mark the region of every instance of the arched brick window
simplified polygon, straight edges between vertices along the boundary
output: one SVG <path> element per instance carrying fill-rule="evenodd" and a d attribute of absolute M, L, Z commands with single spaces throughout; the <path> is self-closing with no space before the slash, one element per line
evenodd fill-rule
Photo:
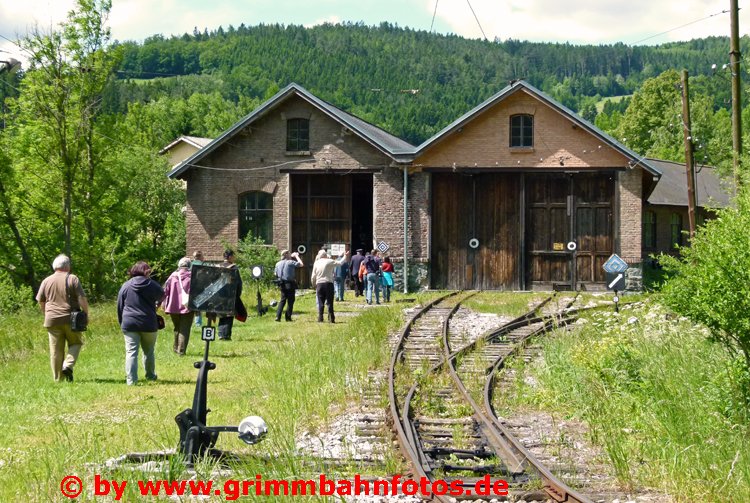
<path fill-rule="evenodd" d="M 244 239 L 250 232 L 253 236 L 261 238 L 264 242 L 268 244 L 272 243 L 273 213 L 273 195 L 266 192 L 260 191 L 250 191 L 239 196 L 239 239 Z"/>

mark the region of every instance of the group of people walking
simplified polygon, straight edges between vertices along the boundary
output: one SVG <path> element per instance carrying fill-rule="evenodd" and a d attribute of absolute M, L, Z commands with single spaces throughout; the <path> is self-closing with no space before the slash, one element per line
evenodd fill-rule
<path fill-rule="evenodd" d="M 146 380 L 157 380 L 154 351 L 157 339 L 158 330 L 165 328 L 164 318 L 156 312 L 160 307 L 170 317 L 174 328 L 173 352 L 181 356 L 185 355 L 194 318 L 201 315 L 189 309 L 187 304 L 191 287 L 191 269 L 194 264 L 203 264 L 202 252 L 195 252 L 193 258 L 184 257 L 179 260 L 177 269 L 172 272 L 163 286 L 151 278 L 152 268 L 144 261 L 138 261 L 128 271 L 128 279 L 120 288 L 117 298 L 117 318 L 125 340 L 125 369 L 127 385 L 138 383 L 138 355 L 142 351 Z M 53 260 L 54 273 L 43 280 L 36 297 L 45 318 L 44 323 L 49 335 L 50 359 L 54 381 L 73 381 L 73 370 L 83 344 L 81 333 L 74 331 L 71 322 L 71 311 L 79 309 L 88 314 L 88 303 L 79 278 L 71 272 L 71 260 L 65 255 L 60 255 Z M 231 340 L 233 322 L 235 314 L 220 317 L 218 324 L 218 339 Z M 226 250 L 222 267 L 236 269 L 233 251 Z M 238 319 L 246 319 L 247 313 L 241 300 L 234 305 Z M 237 300 L 241 294 L 241 279 L 236 292 Z M 216 317 L 211 313 L 207 313 L 207 317 Z"/>
<path fill-rule="evenodd" d="M 381 259 L 377 250 L 373 250 L 365 254 L 363 249 L 358 249 L 356 255 L 352 257 L 348 273 L 352 281 L 356 297 L 364 295 L 367 303 L 371 305 L 374 295 L 376 304 L 380 304 L 381 290 L 384 302 L 390 302 L 391 291 L 394 286 L 394 281 L 393 277 L 394 269 L 391 259 L 387 256 Z"/>
<path fill-rule="evenodd" d="M 179 356 L 185 355 L 194 321 L 199 326 L 202 322 L 201 313 L 188 308 L 192 266 L 204 264 L 202 253 L 197 251 L 192 258 L 184 257 L 179 260 L 177 269 L 171 273 L 163 285 L 151 278 L 152 268 L 144 261 L 136 262 L 128 271 L 129 279 L 121 286 L 117 298 L 117 317 L 124 337 L 126 382 L 130 385 L 138 383 L 138 355 L 142 349 L 146 380 L 157 380 L 154 351 L 157 339 L 158 330 L 164 328 L 164 319 L 156 312 L 160 307 L 171 319 L 174 335 L 172 349 Z M 324 322 L 324 309 L 328 306 L 328 322 L 335 323 L 334 300 L 343 302 L 347 279 L 351 279 L 356 298 L 365 295 L 367 304 L 381 303 L 381 289 L 384 303 L 390 301 L 394 269 L 389 257 L 380 260 L 377 249 L 365 254 L 361 248 L 350 260 L 348 251 L 336 257 L 331 257 L 327 250 L 319 250 L 312 268 L 311 279 L 317 302 L 317 322 Z M 83 344 L 81 333 L 74 331 L 71 322 L 71 311 L 78 310 L 88 313 L 88 303 L 79 278 L 71 272 L 70 258 L 60 254 L 53 262 L 54 273 L 43 280 L 36 297 L 44 316 L 44 324 L 48 332 L 53 380 L 73 381 L 73 370 Z M 280 299 L 276 312 L 276 321 L 280 323 L 282 315 L 287 322 L 291 322 L 297 289 L 296 270 L 304 266 L 299 254 L 283 250 L 274 270 L 280 292 Z M 248 314 L 241 300 L 242 282 L 238 279 L 234 314 L 221 316 L 218 321 L 218 339 L 231 340 L 234 317 L 244 321 Z M 226 250 L 222 267 L 237 270 L 233 250 Z M 206 317 L 213 319 L 217 316 L 207 312 Z"/>

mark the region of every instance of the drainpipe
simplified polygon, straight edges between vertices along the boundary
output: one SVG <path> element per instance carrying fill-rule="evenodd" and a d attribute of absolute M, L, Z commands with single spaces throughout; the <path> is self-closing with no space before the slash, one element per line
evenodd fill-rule
<path fill-rule="evenodd" d="M 404 222 L 403 229 L 404 227 L 404 247 L 403 245 L 404 253 L 403 266 L 404 282 L 403 293 L 408 293 L 408 234 L 408 168 L 405 164 L 403 167 L 404 178 L 403 183 L 403 200 Z"/>

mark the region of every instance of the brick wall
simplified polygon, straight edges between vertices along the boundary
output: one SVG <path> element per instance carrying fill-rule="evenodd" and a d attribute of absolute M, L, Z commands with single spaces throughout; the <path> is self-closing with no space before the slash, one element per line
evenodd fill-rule
<path fill-rule="evenodd" d="M 556 110 L 539 101 L 525 92 L 521 91 L 488 108 L 459 130 L 449 134 L 441 141 L 415 160 L 415 164 L 427 167 L 486 168 L 498 169 L 507 168 L 519 169 L 540 168 L 570 169 L 581 168 L 605 168 L 624 167 L 628 160 L 619 152 L 567 119 Z M 534 148 L 513 149 L 509 148 L 509 132 L 510 116 L 521 113 L 534 114 Z"/>
<path fill-rule="evenodd" d="M 290 247 L 290 187 L 288 170 L 350 170 L 353 174 L 358 169 L 383 169 L 390 164 L 391 159 L 302 99 L 294 96 L 230 138 L 215 151 L 197 164 L 214 169 L 191 168 L 185 175 L 187 182 L 187 253 L 202 249 L 207 260 L 221 260 L 225 244 L 235 246 L 238 239 L 238 196 L 248 191 L 260 190 L 273 194 L 274 216 L 272 242 L 280 249 Z M 300 155 L 289 155 L 286 151 L 286 121 L 291 118 L 306 118 L 310 120 L 310 152 Z M 400 197 L 399 170 L 389 168 L 377 176 L 383 209 L 397 209 L 399 202 L 391 203 L 390 198 Z M 380 224 L 384 231 L 391 232 L 376 219 L 376 228 Z M 403 236 L 399 244 L 390 238 L 402 250 Z M 383 220 L 389 220 L 384 212 Z"/>
<path fill-rule="evenodd" d="M 643 170 L 639 167 L 632 169 L 627 169 L 618 173 L 617 195 L 619 200 L 619 250 L 615 250 L 622 258 L 631 258 L 640 257 L 641 253 L 642 221 L 642 190 Z"/>

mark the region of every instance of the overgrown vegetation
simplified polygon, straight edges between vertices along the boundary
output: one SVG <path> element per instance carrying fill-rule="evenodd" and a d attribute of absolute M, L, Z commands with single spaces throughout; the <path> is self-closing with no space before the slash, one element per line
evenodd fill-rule
<path fill-rule="evenodd" d="M 603 447 L 620 482 L 626 488 L 637 486 L 655 487 L 686 501 L 726 502 L 750 500 L 750 411 L 743 392 L 750 375 L 719 346 L 706 339 L 707 330 L 698 328 L 686 319 L 677 319 L 657 305 L 648 302 L 639 308 L 626 307 L 617 315 L 611 312 L 593 314 L 573 332 L 550 338 L 544 344 L 544 357 L 529 369 L 536 379 L 529 381 L 519 378 L 515 403 L 538 406 L 565 416 L 584 420 L 590 427 L 592 440 Z"/>
<path fill-rule="evenodd" d="M 698 230 L 689 247 L 681 248 L 681 258 L 661 257 L 661 261 L 670 276 L 663 289 L 663 296 L 665 303 L 680 313 L 711 328 L 711 338 L 720 342 L 732 353 L 739 351 L 743 357 L 746 370 L 750 373 L 750 232 L 750 191 L 744 189 L 736 199 L 736 206 L 721 210 L 717 218 L 709 221 Z M 744 391 L 750 402 L 750 387 Z"/>

